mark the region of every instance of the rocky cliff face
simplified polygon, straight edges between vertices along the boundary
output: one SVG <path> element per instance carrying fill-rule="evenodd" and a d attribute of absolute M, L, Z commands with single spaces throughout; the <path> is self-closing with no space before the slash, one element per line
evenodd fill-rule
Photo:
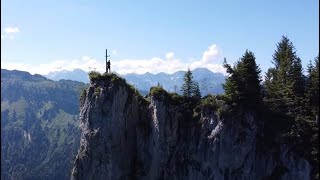
<path fill-rule="evenodd" d="M 103 80 L 97 80 L 91 83 L 81 104 L 80 117 L 80 126 L 82 131 L 79 151 L 74 164 L 72 175 L 72 179 L 226 179 L 310 179 L 311 166 L 306 160 L 291 152 L 285 145 L 281 145 L 266 149 L 260 145 L 264 143 L 259 141 L 258 134 L 261 129 L 255 112 L 248 110 L 241 110 L 235 115 L 223 118 L 219 117 L 215 111 L 202 109 L 200 119 L 196 120 L 190 116 L 186 118 L 185 109 L 162 94 L 156 96 L 152 95 L 148 101 L 135 93 L 133 89 L 121 81 L 107 77 Z"/>

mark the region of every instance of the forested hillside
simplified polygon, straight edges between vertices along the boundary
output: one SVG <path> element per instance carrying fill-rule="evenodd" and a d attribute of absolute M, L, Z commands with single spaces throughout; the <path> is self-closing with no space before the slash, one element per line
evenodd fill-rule
<path fill-rule="evenodd" d="M 79 98 L 80 90 L 85 88 L 85 84 L 73 81 L 53 81 L 39 75 L 30 75 L 29 73 L 20 71 L 9 71 L 1 68 L 1 179 L 69 179 L 72 162 L 79 147 L 79 123 L 78 119 L 79 109 Z"/>

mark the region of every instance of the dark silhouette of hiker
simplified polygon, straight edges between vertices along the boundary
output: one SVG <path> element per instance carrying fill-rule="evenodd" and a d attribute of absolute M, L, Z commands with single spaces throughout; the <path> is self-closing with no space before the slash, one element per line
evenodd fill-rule
<path fill-rule="evenodd" d="M 111 72 L 111 66 L 110 59 L 107 63 L 107 68 L 109 72 L 110 74 Z"/>

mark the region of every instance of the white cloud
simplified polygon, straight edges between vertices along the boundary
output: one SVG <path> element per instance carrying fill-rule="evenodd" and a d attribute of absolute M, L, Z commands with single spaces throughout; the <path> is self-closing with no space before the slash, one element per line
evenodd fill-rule
<path fill-rule="evenodd" d="M 17 27 L 9 27 L 11 26 L 4 28 L 4 32 L 5 33 L 1 34 L 1 39 L 6 39 L 6 38 L 10 39 L 14 39 L 14 34 L 18 33 L 19 31 L 20 33 L 20 29 Z"/>
<path fill-rule="evenodd" d="M 218 63 L 214 63 L 214 61 L 219 59 L 219 51 L 216 45 L 211 45 L 203 54 L 202 59 L 189 62 L 184 61 L 175 57 L 173 52 L 168 52 L 165 56 L 165 58 L 155 57 L 144 59 L 135 59 L 111 60 L 111 71 L 114 71 L 120 74 L 135 73 L 139 74 L 143 74 L 147 72 L 154 73 L 164 72 L 169 73 L 173 73 L 180 70 L 186 70 L 189 68 L 192 70 L 196 68 L 207 68 L 212 71 L 221 73 L 226 74 L 226 70 L 221 66 L 223 65 Z M 40 64 L 36 66 L 32 66 L 24 64 L 14 63 L 3 63 L 3 68 L 8 69 L 15 69 L 27 71 L 33 74 L 36 73 L 45 75 L 52 71 L 71 70 L 78 68 L 85 71 L 96 70 L 100 72 L 105 72 L 105 60 L 97 60 L 92 58 L 88 56 L 84 56 L 76 59 L 63 59 L 57 60 L 51 63 L 44 64 Z"/>
<path fill-rule="evenodd" d="M 222 73 L 226 75 L 226 71 L 224 67 L 220 64 L 216 62 L 220 57 L 219 49 L 216 44 L 212 44 L 203 54 L 202 59 L 194 61 L 190 63 L 185 62 L 180 59 L 176 58 L 174 52 L 169 52 L 165 55 L 165 59 L 159 58 L 160 57 L 155 57 L 148 59 L 129 59 L 117 61 L 111 64 L 112 68 L 117 72 L 121 74 L 133 73 L 142 74 L 147 72 L 154 73 L 162 72 L 171 73 L 181 70 L 185 70 L 189 68 L 192 70 L 196 68 L 207 68 L 214 72 L 218 72 Z"/>
<path fill-rule="evenodd" d="M 4 27 L 4 32 L 7 34 L 16 33 L 20 32 L 20 29 L 17 27 L 6 27 L 5 29 Z"/>
<path fill-rule="evenodd" d="M 147 72 L 154 73 L 164 72 L 168 73 L 172 73 L 179 70 L 184 70 L 187 68 L 187 64 L 181 62 L 181 60 L 177 59 L 162 59 L 158 57 L 154 57 L 150 59 L 127 59 L 113 62 L 113 64 L 111 61 L 111 67 L 117 72 L 121 74 L 133 73 L 142 74 Z"/>
<path fill-rule="evenodd" d="M 1 62 L 2 66 L 3 69 L 14 70 L 19 70 L 26 71 L 31 72 L 29 71 L 31 67 L 29 67 L 31 66 L 23 63 L 11 63 Z"/>
<path fill-rule="evenodd" d="M 166 55 L 166 59 L 168 60 L 172 60 L 174 57 L 174 52 L 168 52 Z"/>
<path fill-rule="evenodd" d="M 225 69 L 222 64 L 217 63 L 216 61 L 221 59 L 220 52 L 216 44 L 211 44 L 213 45 L 209 46 L 207 50 L 203 53 L 202 58 L 202 59 L 198 61 L 194 61 L 190 64 L 189 68 L 191 69 L 200 68 L 206 68 L 214 72 L 219 72 L 224 74 L 225 75 L 227 74 Z"/>
<path fill-rule="evenodd" d="M 207 50 L 203 53 L 202 60 L 205 64 L 213 63 L 217 58 L 219 54 L 219 51 L 216 44 L 212 44 L 214 45 L 209 46 L 208 50 Z"/>
<path fill-rule="evenodd" d="M 102 72 L 104 72 L 104 67 L 106 66 L 102 63 L 98 61 L 87 56 L 80 57 L 82 58 L 68 60 L 68 59 L 57 60 L 51 63 L 47 63 L 41 64 L 34 66 L 28 65 L 30 64 L 18 63 L 2 62 L 2 68 L 11 70 L 15 69 L 18 70 L 27 71 L 31 73 L 32 74 L 36 74 L 34 73 L 45 75 L 51 72 L 64 70 L 68 70 L 81 69 L 85 71 L 96 70 Z"/>

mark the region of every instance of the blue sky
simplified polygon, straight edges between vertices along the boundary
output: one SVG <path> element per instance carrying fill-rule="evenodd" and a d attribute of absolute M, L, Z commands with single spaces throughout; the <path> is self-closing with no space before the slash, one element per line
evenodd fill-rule
<path fill-rule="evenodd" d="M 140 73 L 151 72 L 155 73 L 163 71 L 171 73 L 177 70 L 186 70 L 187 68 L 206 67 L 215 72 L 223 72 L 221 65 L 225 56 L 229 63 L 233 63 L 241 57 L 246 49 L 251 50 L 256 55 L 256 60 L 263 72 L 272 66 L 271 62 L 273 54 L 282 35 L 286 35 L 293 43 L 296 48 L 298 56 L 302 59 L 304 67 L 319 54 L 319 1 L 315 0 L 303 1 L 299 0 L 283 1 L 270 0 L 260 1 L 255 0 L 229 1 L 200 0 L 202 1 L 180 0 L 173 1 L 167 0 L 106 1 L 100 0 L 1 0 L 1 68 L 26 70 L 32 73 L 46 74 L 51 71 L 55 71 L 63 69 L 71 70 L 75 68 L 80 68 L 87 71 L 93 69 L 104 71 L 105 51 L 107 47 L 111 55 L 111 69 L 123 74 L 133 72 Z"/>

